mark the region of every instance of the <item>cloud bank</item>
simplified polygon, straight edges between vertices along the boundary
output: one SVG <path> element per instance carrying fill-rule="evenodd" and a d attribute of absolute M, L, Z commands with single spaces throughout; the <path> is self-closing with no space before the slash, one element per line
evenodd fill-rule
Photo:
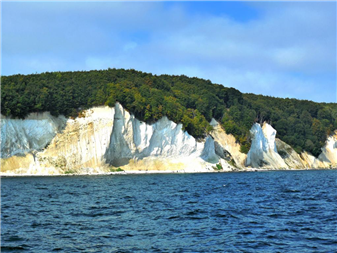
<path fill-rule="evenodd" d="M 275 96 L 314 100 L 320 102 L 336 102 L 336 3 L 303 2 L 292 2 L 274 3 L 270 2 L 250 3 L 242 3 L 237 6 L 227 3 L 183 3 L 175 2 L 167 3 L 107 2 L 57 3 L 53 2 L 35 3 L 18 3 L 3 2 L 2 7 L 2 75 L 21 74 L 51 71 L 67 71 L 116 68 L 131 68 L 156 74 L 182 74 L 204 78 L 228 87 L 234 87 L 244 92 Z M 255 14 L 243 16 L 244 11 Z"/>

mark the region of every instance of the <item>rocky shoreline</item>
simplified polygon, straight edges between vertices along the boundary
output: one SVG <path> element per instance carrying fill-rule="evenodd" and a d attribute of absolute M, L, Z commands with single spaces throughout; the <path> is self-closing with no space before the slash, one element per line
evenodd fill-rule
<path fill-rule="evenodd" d="M 13 177 L 58 177 L 81 176 L 99 176 L 122 175 L 135 175 L 158 174 L 192 174 L 215 173 L 233 173 L 256 172 L 280 171 L 297 171 L 320 170 L 337 170 L 337 166 L 336 168 L 317 168 L 295 169 L 276 169 L 254 168 L 248 168 L 244 170 L 240 170 L 238 169 L 230 171 L 218 170 L 191 171 L 180 171 L 176 170 L 166 171 L 159 171 L 161 170 L 156 171 L 152 170 L 148 171 L 125 171 L 117 172 L 95 173 L 80 173 L 58 174 L 18 174 L 10 173 L 0 174 L 0 178 Z"/>

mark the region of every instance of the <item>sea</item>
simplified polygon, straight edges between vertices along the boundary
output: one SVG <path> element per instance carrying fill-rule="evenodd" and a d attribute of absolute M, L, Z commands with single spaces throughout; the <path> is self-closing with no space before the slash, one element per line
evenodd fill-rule
<path fill-rule="evenodd" d="M 226 173 L 119 175 L 89 176 L 11 177 L 1 179 L 1 252 L 165 252 L 337 252 L 337 170 L 308 170 L 306 171 L 281 171 Z"/>

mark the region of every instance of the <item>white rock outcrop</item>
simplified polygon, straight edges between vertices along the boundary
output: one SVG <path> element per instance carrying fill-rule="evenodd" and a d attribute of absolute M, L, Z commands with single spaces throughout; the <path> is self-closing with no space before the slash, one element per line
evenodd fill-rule
<path fill-rule="evenodd" d="M 65 126 L 67 119 L 63 116 L 56 117 L 52 116 L 49 112 L 42 113 L 32 113 L 24 119 L 12 119 L 1 115 L 1 158 L 7 158 L 14 155 L 22 155 L 28 152 L 37 150 L 41 150 L 45 148 L 47 144 L 49 144 L 56 134 L 62 130 Z"/>
<path fill-rule="evenodd" d="M 336 130 L 333 134 L 328 137 L 325 144 L 322 148 L 322 152 L 317 158 L 310 154 L 311 153 L 305 152 L 301 153 L 301 158 L 302 158 L 306 168 L 337 168 L 337 132 Z"/>
<path fill-rule="evenodd" d="M 219 157 L 215 155 L 213 138 L 207 137 L 204 142 L 197 142 L 194 137 L 183 131 L 181 124 L 177 124 L 164 117 L 155 123 L 151 125 L 141 122 L 128 112 L 121 106 L 118 103 L 115 108 L 114 124 L 109 147 L 104 157 L 106 163 L 116 167 L 125 167 L 125 169 L 145 170 L 155 166 L 157 170 L 172 170 L 201 171 L 211 165 L 219 162 Z"/>
<path fill-rule="evenodd" d="M 233 159 L 236 167 L 240 169 L 244 169 L 245 165 L 245 162 L 247 155 L 241 152 L 240 151 L 240 145 L 236 140 L 234 136 L 230 134 L 227 134 L 226 132 L 217 121 L 213 118 L 210 123 L 212 125 L 213 129 L 213 130 L 210 134 L 213 138 L 215 142 L 215 147 L 216 151 L 219 156 L 229 160 Z M 219 147 L 219 150 L 216 148 Z"/>
<path fill-rule="evenodd" d="M 214 130 L 202 141 L 198 141 L 182 129 L 182 125 L 175 123 L 164 117 L 155 123 L 150 125 L 140 121 L 118 104 L 113 108 L 107 107 L 97 107 L 84 111 L 84 115 L 74 119 L 67 119 L 62 116 L 54 117 L 47 113 L 32 113 L 25 120 L 2 117 L 1 122 L 1 175 L 56 175 L 68 173 L 90 174 L 99 173 L 107 173 L 120 167 L 125 171 L 134 173 L 155 172 L 202 172 L 213 171 L 216 165 L 220 164 L 224 171 L 242 170 L 252 170 L 256 168 L 267 169 L 281 169 L 328 168 L 337 166 L 337 131 L 327 139 L 326 145 L 322 149 L 322 154 L 317 158 L 305 152 L 299 155 L 287 144 L 276 138 L 276 130 L 266 123 L 262 127 L 258 124 L 254 124 L 250 131 L 252 138 L 251 147 L 247 155 L 240 152 L 240 146 L 233 136 L 229 134 L 212 118 L 211 124 Z"/>
<path fill-rule="evenodd" d="M 44 149 L 29 150 L 31 154 L 25 154 L 20 153 L 20 156 L 12 156 L 1 160 L 1 172 L 5 173 L 22 174 L 38 174 L 42 175 L 59 174 L 63 174 L 67 171 L 71 172 L 80 168 L 86 171 L 89 167 L 92 172 L 102 172 L 104 169 L 99 168 L 102 164 L 102 158 L 109 144 L 113 123 L 114 109 L 106 107 L 104 108 L 98 107 L 85 111 L 85 117 L 65 120 L 63 129 L 50 135 L 44 131 L 39 131 L 31 138 L 43 139 L 49 142 L 48 146 Z M 44 121 L 37 121 L 35 124 L 37 129 L 45 127 Z M 9 120 L 11 125 L 22 124 L 16 120 Z M 31 141 L 29 137 L 27 142 Z M 30 114 L 27 118 L 31 118 Z M 4 139 L 8 138 L 7 135 Z"/>
<path fill-rule="evenodd" d="M 279 169 L 283 168 L 284 169 L 288 167 L 277 151 L 276 144 L 275 145 L 276 130 L 272 128 L 268 123 L 264 123 L 262 129 L 259 123 L 255 123 L 250 131 L 252 139 L 251 147 L 247 155 L 246 165 L 254 168 L 258 168 L 262 167 L 272 169 Z"/>
<path fill-rule="evenodd" d="M 276 137 L 275 141 L 278 153 L 282 158 L 289 168 L 294 169 L 304 169 L 307 167 L 306 163 L 303 159 L 291 146 L 277 138 Z"/>
<path fill-rule="evenodd" d="M 318 159 L 324 163 L 325 163 L 327 167 L 331 167 L 329 166 L 336 167 L 337 165 L 337 130 L 330 136 L 329 136 L 324 147 L 322 148 L 322 152 L 319 156 Z"/>
<path fill-rule="evenodd" d="M 231 169 L 229 165 L 215 154 L 214 142 L 211 136 L 200 142 L 182 130 L 182 125 L 173 122 L 164 117 L 157 122 L 151 125 L 141 122 L 117 103 L 114 108 L 104 107 L 96 107 L 84 112 L 85 116 L 65 121 L 62 117 L 51 122 L 62 122 L 62 127 L 55 127 L 50 122 L 38 121 L 33 124 L 29 121 L 8 119 L 6 127 L 12 126 L 10 133 L 4 127 L 4 141 L 11 136 L 17 136 L 22 129 L 20 125 L 34 125 L 34 129 L 44 129 L 44 131 L 31 131 L 29 135 L 25 134 L 25 141 L 28 145 L 11 146 L 7 140 L 2 152 L 6 152 L 5 159 L 1 160 L 2 173 L 27 174 L 61 174 L 74 172 L 79 173 L 106 173 L 112 169 L 120 167 L 127 171 L 170 171 L 191 172 L 212 171 L 216 163 L 221 163 L 227 169 Z M 9 153 L 7 147 L 12 147 Z M 14 155 L 20 151 L 20 156 Z M 17 140 L 11 137 L 13 142 Z M 45 141 L 35 141 L 36 139 Z M 24 149 L 20 147 L 28 147 Z"/>

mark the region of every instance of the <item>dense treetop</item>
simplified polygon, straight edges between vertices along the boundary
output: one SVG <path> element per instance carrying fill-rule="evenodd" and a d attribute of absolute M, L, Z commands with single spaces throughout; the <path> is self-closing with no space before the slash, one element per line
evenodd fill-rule
<path fill-rule="evenodd" d="M 213 118 L 219 121 L 228 133 L 233 134 L 240 143 L 243 152 L 248 152 L 250 145 L 249 130 L 254 122 L 268 122 L 278 131 L 278 137 L 292 146 L 298 152 L 305 150 L 317 156 L 327 137 L 337 126 L 337 103 L 317 103 L 310 101 L 291 99 L 284 99 L 251 94 L 244 94 L 233 88 L 228 88 L 200 78 L 190 78 L 186 76 L 154 75 L 133 70 L 115 69 L 83 72 L 57 72 L 27 75 L 1 76 L 2 89 L 1 94 L 1 115 L 23 118 L 31 112 L 38 112 L 49 111 L 56 116 L 60 114 L 67 116 L 76 117 L 81 110 L 100 105 L 114 106 L 117 101 L 139 119 L 151 124 L 165 115 L 172 121 L 183 124 L 185 130 L 197 138 L 203 138 L 212 128 L 208 122 Z"/>

